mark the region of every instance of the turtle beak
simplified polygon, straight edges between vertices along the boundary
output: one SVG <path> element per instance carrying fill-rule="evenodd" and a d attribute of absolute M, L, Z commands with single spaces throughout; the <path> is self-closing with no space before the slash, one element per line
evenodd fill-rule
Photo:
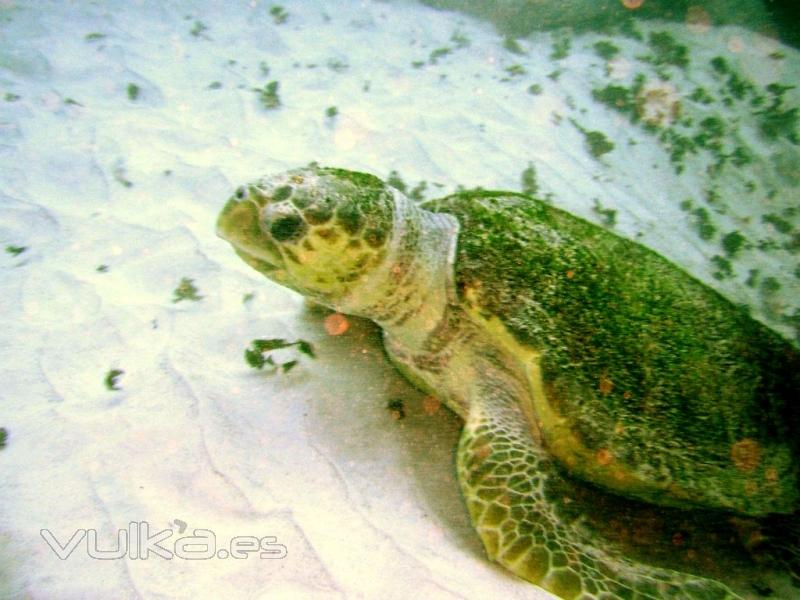
<path fill-rule="evenodd" d="M 263 273 L 280 269 L 283 263 L 281 255 L 275 244 L 260 227 L 260 208 L 256 203 L 248 198 L 239 199 L 233 196 L 227 203 L 217 219 L 216 228 L 217 235 L 229 242 L 243 259 L 257 270 Z"/>

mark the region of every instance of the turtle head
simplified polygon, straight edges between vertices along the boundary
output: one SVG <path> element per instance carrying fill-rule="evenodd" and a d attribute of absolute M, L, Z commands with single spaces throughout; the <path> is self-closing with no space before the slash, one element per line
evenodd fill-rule
<path fill-rule="evenodd" d="M 335 306 L 384 263 L 393 232 L 394 194 L 380 179 L 370 175 L 343 170 L 311 166 L 268 177 L 238 188 L 220 213 L 217 223 L 217 234 L 231 244 L 242 259 L 267 277 L 323 304 Z"/>

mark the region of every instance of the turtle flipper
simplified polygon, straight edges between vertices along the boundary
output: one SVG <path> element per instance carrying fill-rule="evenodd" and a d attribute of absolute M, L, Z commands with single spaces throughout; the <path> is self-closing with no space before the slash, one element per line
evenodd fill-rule
<path fill-rule="evenodd" d="M 684 598 L 709 600 L 738 598 L 729 588 L 717 581 L 677 571 L 653 567 L 627 559 L 606 549 L 563 508 L 564 492 L 570 487 L 552 459 L 533 437 L 517 398 L 502 382 L 485 375 L 477 387 L 460 440 L 457 456 L 459 482 L 472 520 L 490 557 L 519 576 L 567 600 L 584 600 L 608 598 Z"/>

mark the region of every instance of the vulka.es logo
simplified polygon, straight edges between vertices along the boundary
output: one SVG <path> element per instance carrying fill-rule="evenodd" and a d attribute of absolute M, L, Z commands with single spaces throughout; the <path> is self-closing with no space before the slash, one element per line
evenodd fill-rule
<path fill-rule="evenodd" d="M 227 547 L 218 547 L 215 533 L 207 529 L 193 529 L 193 535 L 180 536 L 174 540 L 170 549 L 162 545 L 176 533 L 170 528 L 151 534 L 149 522 L 130 522 L 127 528 L 118 530 L 116 540 L 102 546 L 98 541 L 98 535 L 96 529 L 78 529 L 67 540 L 61 541 L 48 529 L 40 529 L 40 535 L 60 560 L 67 560 L 82 544 L 87 555 L 93 559 L 108 560 L 125 558 L 145 560 L 150 558 L 151 554 L 169 560 L 176 558 L 188 560 L 201 560 L 215 558 L 226 559 L 230 557 L 237 559 L 244 559 L 257 553 L 261 559 L 282 559 L 288 554 L 285 546 L 277 543 L 277 537 L 267 536 L 259 538 L 252 536 L 239 536 L 231 538 Z M 179 525 L 179 534 L 183 533 L 187 524 L 177 519 L 173 522 Z"/>

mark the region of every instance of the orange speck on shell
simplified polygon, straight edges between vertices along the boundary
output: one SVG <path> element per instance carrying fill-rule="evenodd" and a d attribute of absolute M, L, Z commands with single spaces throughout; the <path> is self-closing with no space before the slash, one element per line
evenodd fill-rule
<path fill-rule="evenodd" d="M 645 0 L 621 0 L 623 6 L 628 9 L 634 10 L 640 8 L 643 4 Z"/>
<path fill-rule="evenodd" d="M 346 316 L 340 313 L 332 313 L 325 318 L 324 323 L 325 332 L 333 336 L 341 335 L 348 331 L 350 324 Z"/>
<path fill-rule="evenodd" d="M 573 270 L 568 270 L 566 273 L 567 280 L 568 279 L 573 279 L 575 275 L 575 271 Z"/>
<path fill-rule="evenodd" d="M 743 438 L 732 445 L 730 454 L 732 462 L 737 469 L 743 472 L 751 472 L 757 468 L 761 460 L 761 448 L 758 442 L 751 438 Z"/>
<path fill-rule="evenodd" d="M 609 394 L 613 390 L 614 384 L 612 380 L 608 378 L 604 373 L 600 378 L 598 388 L 601 394 L 605 395 Z"/>
<path fill-rule="evenodd" d="M 439 411 L 441 404 L 438 398 L 432 396 L 428 396 L 423 399 L 422 403 L 422 407 L 425 414 L 431 416 L 435 414 Z"/>
<path fill-rule="evenodd" d="M 614 458 L 612 452 L 606 448 L 602 448 L 596 452 L 596 457 L 597 463 L 602 466 L 607 466 L 612 462 Z"/>

